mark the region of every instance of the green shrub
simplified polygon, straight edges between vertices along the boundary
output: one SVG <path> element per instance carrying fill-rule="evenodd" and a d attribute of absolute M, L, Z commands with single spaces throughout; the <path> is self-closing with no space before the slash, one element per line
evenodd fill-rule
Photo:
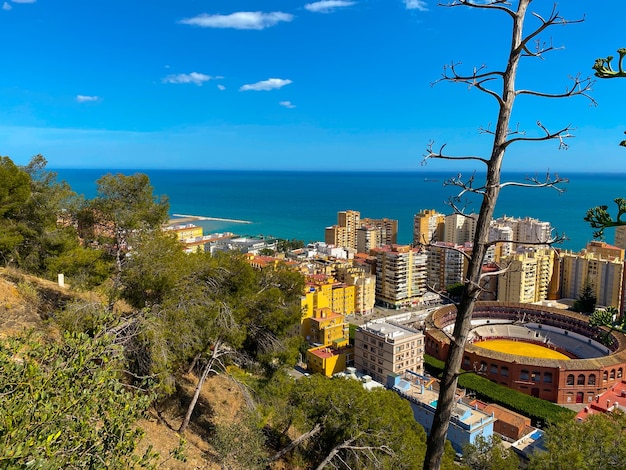
<path fill-rule="evenodd" d="M 498 404 L 523 415 L 531 418 L 534 425 L 543 425 L 556 422 L 562 419 L 573 418 L 575 413 L 568 409 L 547 401 L 524 394 L 493 382 L 474 373 L 462 373 L 459 378 L 459 387 L 475 392 L 478 399 Z M 444 362 L 428 355 L 424 355 L 424 364 L 426 371 L 435 377 L 439 377 L 443 371 Z"/>

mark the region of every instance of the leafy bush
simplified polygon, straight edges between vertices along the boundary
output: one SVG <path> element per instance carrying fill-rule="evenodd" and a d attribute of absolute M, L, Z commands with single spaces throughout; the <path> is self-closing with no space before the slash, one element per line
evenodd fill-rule
<path fill-rule="evenodd" d="M 134 453 L 142 433 L 134 424 L 142 416 L 152 399 L 150 393 L 130 391 L 120 379 L 121 360 L 120 349 L 112 343 L 110 338 L 102 334 L 92 338 L 84 334 L 66 334 L 61 340 L 53 341 L 33 333 L 0 341 L 0 434 L 2 441 L 0 448 L 0 468 L 100 468 L 119 469 L 147 467 L 152 456 L 149 451 L 142 457 Z"/>

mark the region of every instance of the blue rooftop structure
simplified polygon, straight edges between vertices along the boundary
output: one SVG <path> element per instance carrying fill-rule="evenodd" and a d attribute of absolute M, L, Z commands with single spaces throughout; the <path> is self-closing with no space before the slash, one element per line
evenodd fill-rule
<path fill-rule="evenodd" d="M 407 371 L 403 377 L 396 374 L 388 376 L 387 387 L 395 391 L 402 397 L 409 401 L 416 421 L 424 427 L 428 434 L 431 428 L 439 394 L 438 383 L 436 379 Z M 474 443 L 477 436 L 481 435 L 489 439 L 493 433 L 495 418 L 493 414 L 488 414 L 476 408 L 470 406 L 462 402 L 459 395 L 450 423 L 447 436 L 456 452 L 462 452 L 464 446 L 469 443 Z"/>

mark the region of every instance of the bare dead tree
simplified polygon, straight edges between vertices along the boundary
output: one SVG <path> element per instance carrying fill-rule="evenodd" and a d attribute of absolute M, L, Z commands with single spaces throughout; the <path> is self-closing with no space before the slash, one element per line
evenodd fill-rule
<path fill-rule="evenodd" d="M 441 6 L 454 7 L 465 7 L 496 11 L 512 19 L 511 44 L 506 64 L 503 70 L 487 71 L 484 66 L 476 68 L 469 74 L 462 74 L 457 63 L 445 67 L 439 82 L 461 83 L 478 90 L 495 99 L 498 106 L 498 116 L 494 130 L 487 128 L 480 131 L 493 137 L 491 153 L 488 157 L 470 155 L 464 156 L 455 156 L 444 153 L 445 145 L 435 151 L 432 143 L 428 145 L 424 160 L 437 159 L 456 161 L 474 161 L 486 167 L 486 184 L 476 186 L 475 179 L 463 180 L 461 176 L 450 183 L 461 187 L 460 196 L 470 193 L 482 198 L 473 245 L 473 251 L 461 300 L 457 308 L 457 315 L 443 374 L 437 408 L 427 443 L 427 449 L 423 468 L 429 470 L 440 468 L 450 419 L 455 403 L 455 394 L 464 351 L 471 327 L 471 319 L 475 304 L 481 289 L 480 284 L 483 263 L 489 244 L 488 237 L 490 225 L 500 190 L 506 186 L 543 187 L 555 188 L 563 180 L 556 176 L 548 175 L 545 180 L 532 179 L 523 183 L 502 183 L 500 175 L 504 156 L 511 143 L 523 142 L 557 141 L 559 148 L 567 148 L 566 140 L 571 137 L 572 125 L 552 131 L 537 120 L 538 134 L 528 135 L 517 127 L 512 130 L 510 123 L 514 102 L 517 96 L 524 95 L 546 98 L 566 98 L 581 95 L 596 103 L 589 95 L 592 83 L 591 78 L 582 78 L 578 75 L 571 77 L 572 82 L 562 93 L 553 93 L 524 89 L 516 89 L 516 79 L 521 57 L 541 58 L 545 53 L 555 49 L 551 43 L 542 43 L 538 37 L 551 26 L 578 23 L 584 20 L 567 20 L 560 15 L 555 5 L 546 17 L 534 12 L 529 12 L 538 22 L 537 26 L 529 32 L 524 32 L 524 24 L 531 0 L 487 0 L 452 0 Z M 501 86 L 498 92 L 494 89 L 495 85 Z"/>

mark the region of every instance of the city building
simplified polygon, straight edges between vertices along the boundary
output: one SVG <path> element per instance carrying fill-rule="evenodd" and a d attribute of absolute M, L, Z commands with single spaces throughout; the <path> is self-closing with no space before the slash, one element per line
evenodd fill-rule
<path fill-rule="evenodd" d="M 455 213 L 450 215 L 445 215 L 444 228 L 444 237 L 443 241 L 447 243 L 451 243 L 455 245 L 462 245 L 469 242 L 473 242 L 476 228 L 476 224 L 478 216 L 477 214 L 470 214 L 468 215 Z"/>
<path fill-rule="evenodd" d="M 317 309 L 328 308 L 334 312 L 343 315 L 351 315 L 355 313 L 356 301 L 356 286 L 339 282 L 332 276 L 324 274 L 315 274 L 306 276 L 305 285 L 305 292 L 301 304 L 305 316 L 309 315 Z"/>
<path fill-rule="evenodd" d="M 488 249 L 485 258 L 485 263 L 499 263 L 501 259 L 511 255 L 513 253 L 514 245 L 514 229 L 509 225 L 492 221 L 488 234 L 488 241 L 493 243 Z"/>
<path fill-rule="evenodd" d="M 379 233 L 380 245 L 391 245 L 397 243 L 398 225 L 398 221 L 393 219 L 383 218 L 384 219 L 362 218 L 361 220 L 361 224 L 373 227 L 377 229 Z"/>
<path fill-rule="evenodd" d="M 553 274 L 556 255 L 552 249 L 529 249 L 524 249 L 503 259 L 500 264 L 507 269 L 501 274 L 498 283 L 498 300 L 504 302 L 510 302 L 527 303 L 540 302 L 548 298 Z"/>
<path fill-rule="evenodd" d="M 439 385 L 438 380 L 408 371 L 403 374 L 389 375 L 387 387 L 392 389 L 402 397 L 409 401 L 416 421 L 423 426 L 427 434 L 430 433 L 437 405 L 439 393 Z M 494 415 L 462 402 L 463 392 L 460 388 L 457 392 L 456 401 L 447 433 L 447 438 L 451 443 L 456 452 L 461 453 L 467 444 L 473 444 L 480 435 L 487 439 L 493 435 L 495 419 Z"/>
<path fill-rule="evenodd" d="M 437 212 L 433 209 L 429 210 L 423 210 L 414 216 L 413 227 L 413 244 L 415 245 L 426 244 L 444 240 L 444 235 L 445 215 Z"/>
<path fill-rule="evenodd" d="M 349 286 L 355 286 L 355 291 L 354 295 L 355 303 L 354 311 L 358 314 L 367 314 L 372 312 L 375 306 L 376 294 L 376 276 L 363 267 L 357 264 L 350 266 L 342 266 L 337 268 L 336 274 L 339 281 Z"/>
<path fill-rule="evenodd" d="M 538 247 L 547 247 L 552 237 L 552 229 L 549 222 L 543 222 L 533 218 L 527 217 L 522 219 L 513 217 L 503 216 L 492 221 L 491 226 L 510 227 L 512 231 L 513 249 L 527 245 Z"/>
<path fill-rule="evenodd" d="M 462 283 L 465 277 L 465 273 L 467 269 L 467 260 L 463 252 L 463 247 L 451 243 L 437 242 L 431 245 L 427 245 L 424 249 L 427 256 L 427 285 L 431 288 L 437 291 L 442 291 L 455 284 Z"/>
<path fill-rule="evenodd" d="M 338 224 L 325 228 L 325 242 L 327 244 L 350 249 L 356 249 L 356 231 L 361 225 L 360 216 L 360 212 L 352 210 L 347 210 L 338 212 L 337 216 Z"/>
<path fill-rule="evenodd" d="M 187 223 L 185 224 L 176 224 L 167 226 L 162 229 L 167 233 L 173 233 L 179 241 L 184 241 L 189 239 L 193 239 L 203 236 L 203 228 L 194 224 Z"/>
<path fill-rule="evenodd" d="M 316 308 L 310 316 L 303 317 L 301 321 L 301 336 L 311 344 L 318 345 L 329 345 L 336 341 L 341 342 L 348 337 L 348 326 L 343 315 L 334 312 L 328 308 Z"/>
<path fill-rule="evenodd" d="M 381 240 L 381 233 L 379 229 L 373 226 L 369 225 L 363 225 L 356 230 L 356 249 L 358 253 L 369 253 L 371 249 L 378 247 L 382 245 Z"/>
<path fill-rule="evenodd" d="M 609 389 L 603 393 L 596 395 L 594 399 L 576 414 L 576 419 L 582 421 L 594 414 L 604 413 L 604 414 L 620 410 L 626 413 L 626 380 L 622 379 L 621 381 L 616 383 Z"/>
<path fill-rule="evenodd" d="M 622 249 L 626 249 L 626 225 L 622 226 L 619 226 L 615 227 L 614 240 L 614 246 L 615 246 Z"/>
<path fill-rule="evenodd" d="M 426 291 L 427 270 L 426 263 L 426 254 L 408 245 L 392 245 L 373 249 L 371 253 L 376 259 L 376 302 L 390 308 L 399 308 L 417 305 Z"/>
<path fill-rule="evenodd" d="M 499 405 L 485 403 L 479 400 L 470 400 L 468 404 L 481 410 L 488 414 L 493 415 L 495 419 L 494 428 L 494 432 L 512 441 L 517 441 L 526 435 L 537 429 L 531 426 L 531 419 L 525 416 L 521 415 Z"/>
<path fill-rule="evenodd" d="M 227 237 L 223 237 L 210 242 L 205 242 L 205 251 L 208 251 L 212 254 L 216 252 L 222 252 L 233 251 L 243 253 L 259 254 L 260 250 L 267 249 L 276 251 L 277 245 L 277 240 L 272 238 L 255 238 L 239 237 L 235 238 Z"/>
<path fill-rule="evenodd" d="M 347 365 L 351 362 L 353 349 L 349 346 L 347 338 L 342 341 L 334 341 L 332 344 L 320 346 L 308 349 L 306 353 L 307 363 L 307 370 L 312 373 L 318 373 L 330 377 L 345 370 Z"/>
<path fill-rule="evenodd" d="M 592 242 L 587 245 L 587 249 L 577 253 L 566 251 L 561 253 L 561 296 L 564 298 L 577 299 L 585 286 L 590 286 L 596 296 L 598 306 L 612 306 L 623 310 L 623 291 L 624 261 L 623 256 L 624 250 L 599 242 Z"/>
<path fill-rule="evenodd" d="M 370 322 L 356 329 L 354 345 L 354 364 L 357 370 L 370 376 L 378 382 L 385 383 L 389 374 L 402 374 L 408 370 L 418 373 L 423 372 L 424 335 L 418 330 L 398 324 L 389 322 Z"/>

